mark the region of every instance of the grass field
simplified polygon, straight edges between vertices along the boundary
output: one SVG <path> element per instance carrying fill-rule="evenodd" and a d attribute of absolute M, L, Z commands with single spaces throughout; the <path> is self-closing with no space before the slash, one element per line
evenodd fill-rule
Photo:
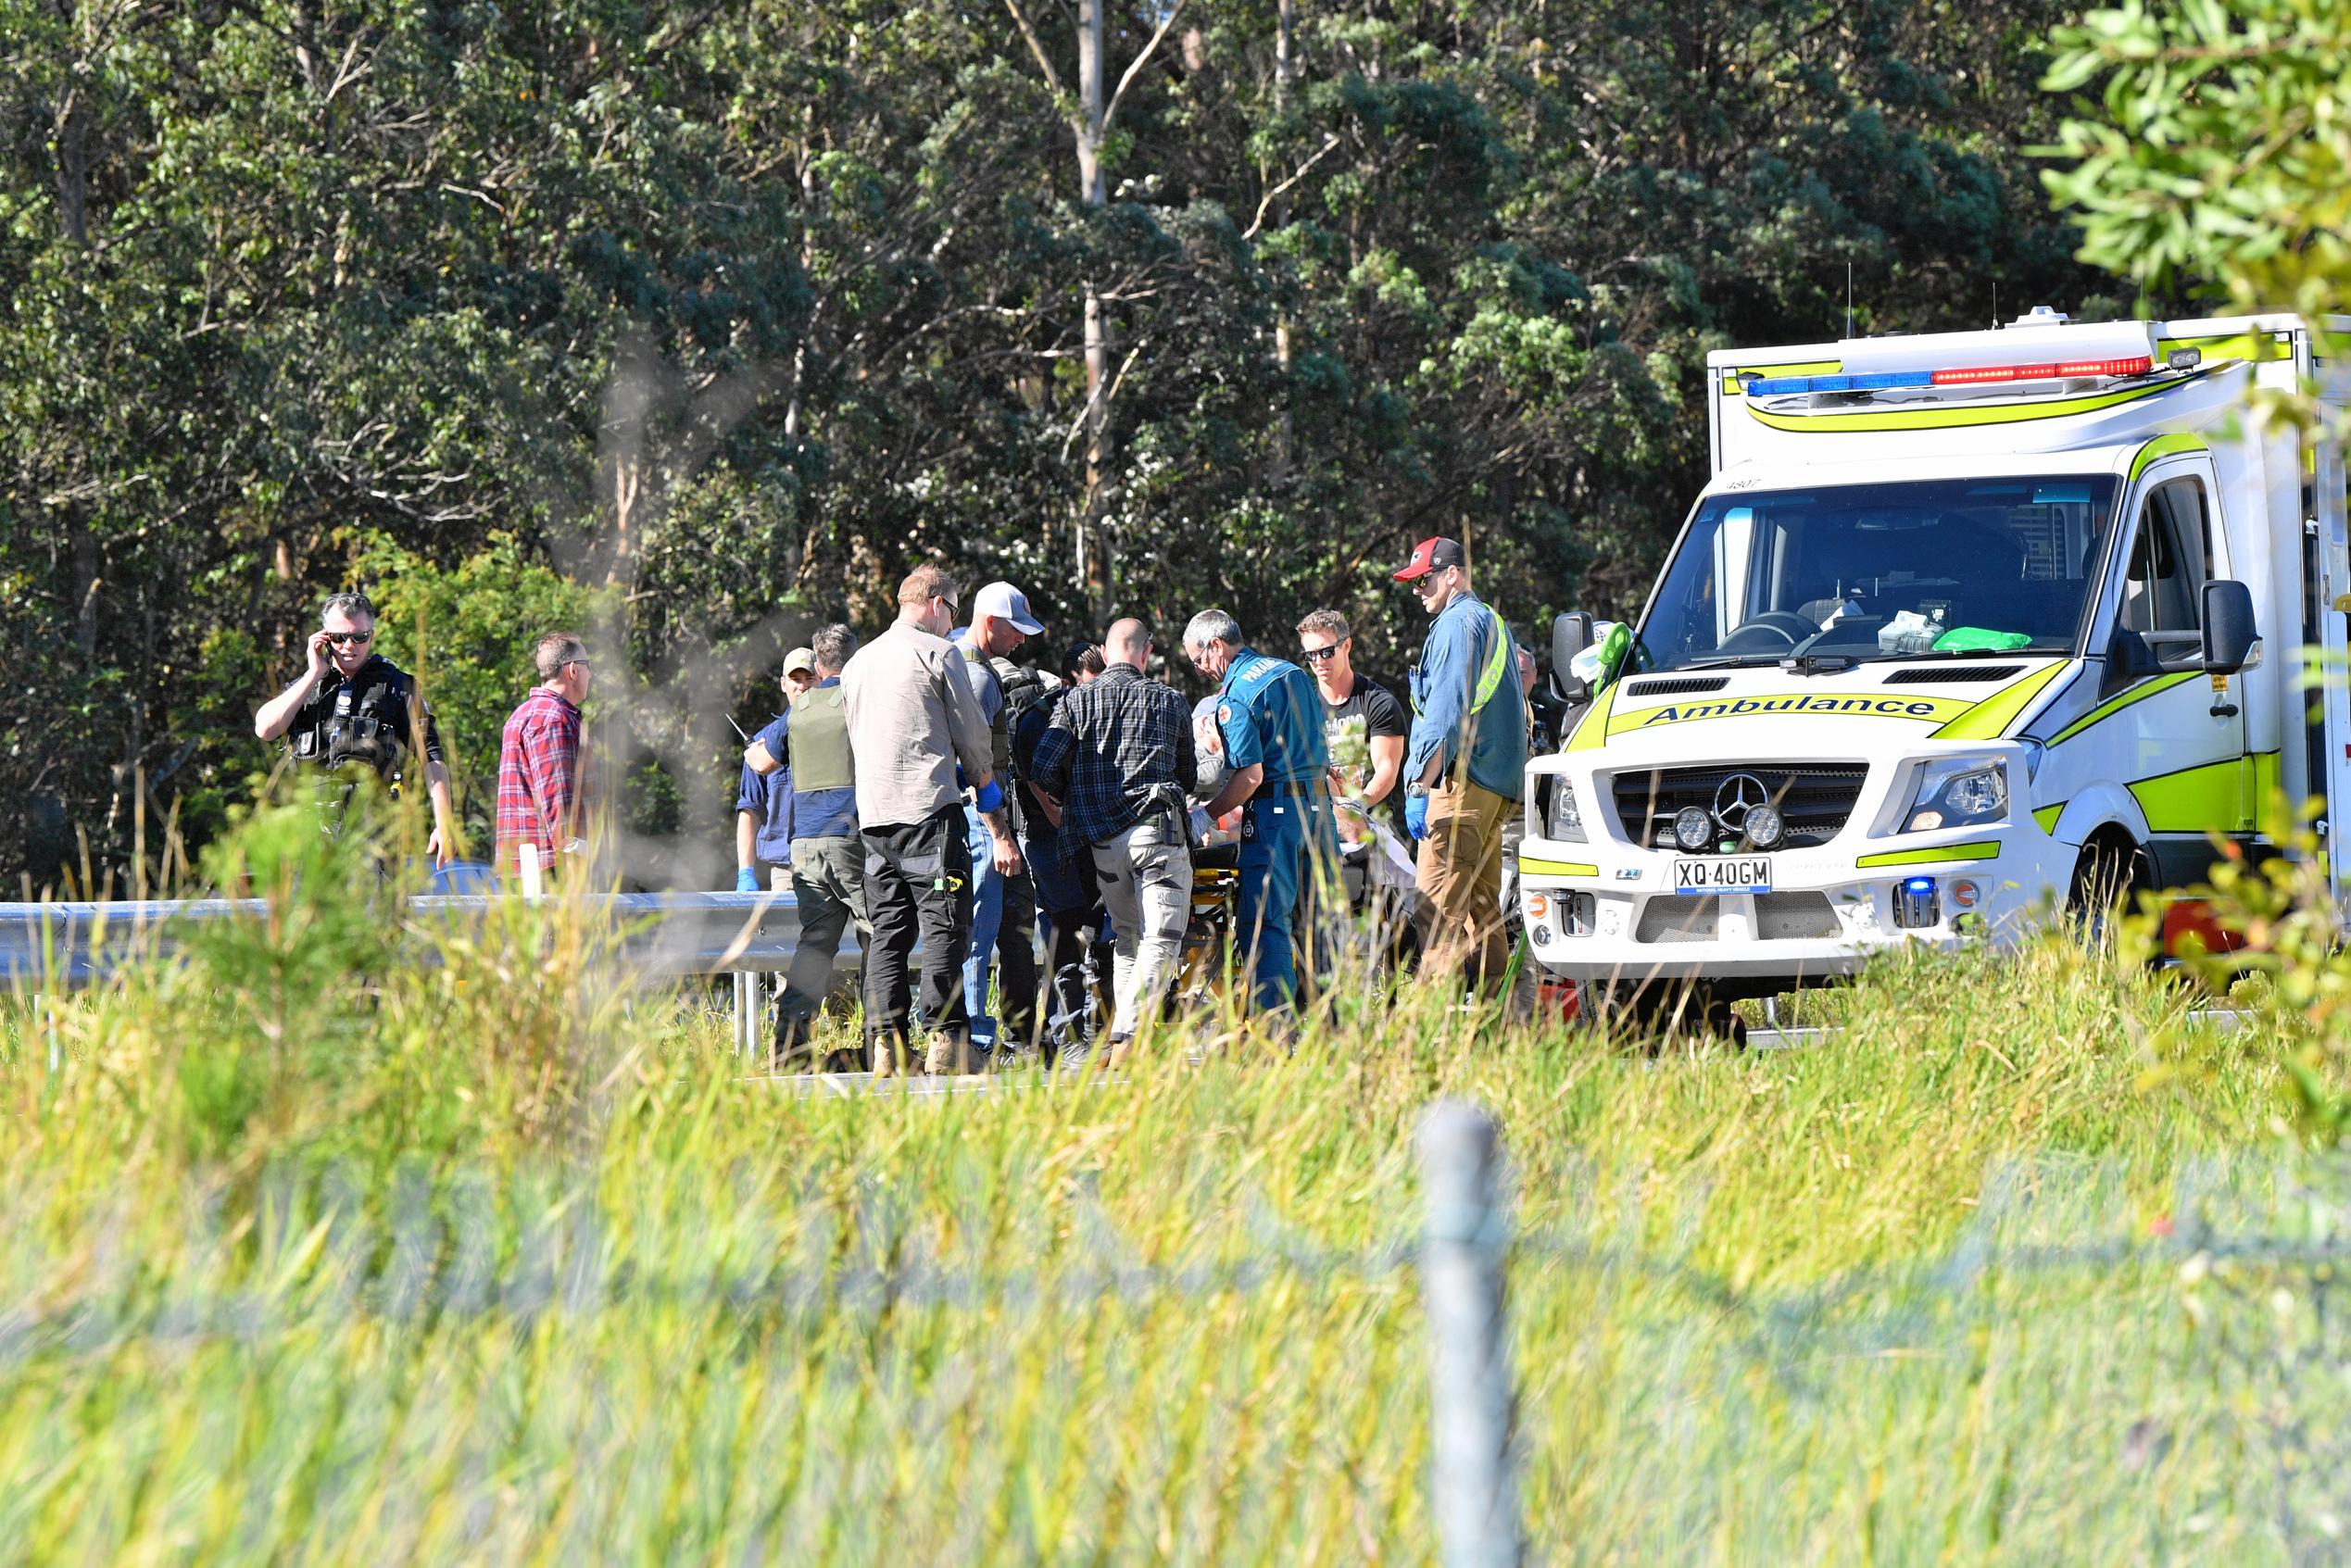
<path fill-rule="evenodd" d="M 2338 1232 L 2351 1220 L 2351 1174 L 2291 1131 L 2284 1052 L 2265 1024 L 2223 1033 L 2188 1022 L 2186 997 L 2064 946 L 1887 969 L 1841 1001 L 1843 1032 L 1813 1049 L 1734 1055 L 1523 1028 L 1414 998 L 1391 1012 L 1345 1003 L 1285 1057 L 1244 1035 L 1195 1068 L 1168 1047 L 1121 1083 L 925 1099 L 798 1098 L 737 1074 L 723 1021 L 697 1001 L 615 993 L 605 936 L 517 912 L 482 932 L 434 934 L 438 968 L 395 963 L 366 900 L 301 897 L 343 874 L 300 834 L 262 825 L 241 852 L 279 916 L 54 1010 L 7 1010 L 0 1148 L 0 1556 L 51 1562 L 1427 1562 L 1427 1343 L 1411 1250 L 1420 1210 L 1410 1135 L 1432 1098 L 1472 1098 L 1502 1123 L 1516 1196 L 1510 1298 L 1526 1521 L 1547 1562 L 2265 1562 L 2334 1555 L 2351 1513 Z"/>

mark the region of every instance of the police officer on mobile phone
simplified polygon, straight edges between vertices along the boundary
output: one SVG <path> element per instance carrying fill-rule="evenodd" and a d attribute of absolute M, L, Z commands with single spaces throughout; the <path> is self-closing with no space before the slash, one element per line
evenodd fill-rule
<path fill-rule="evenodd" d="M 261 707 L 255 718 L 255 734 L 265 742 L 286 736 L 296 762 L 319 771 L 330 832 L 336 828 L 360 777 L 371 771 L 396 798 L 420 750 L 434 825 L 426 847 L 436 866 L 448 864 L 456 851 L 452 797 L 436 728 L 410 677 L 372 648 L 376 617 L 372 605 L 363 594 L 346 592 L 330 596 L 321 608 L 321 627 L 308 638 L 306 669 L 288 687 Z"/>

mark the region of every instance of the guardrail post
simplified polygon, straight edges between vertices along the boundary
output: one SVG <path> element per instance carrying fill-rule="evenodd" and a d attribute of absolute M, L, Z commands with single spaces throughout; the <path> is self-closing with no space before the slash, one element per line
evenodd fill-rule
<path fill-rule="evenodd" d="M 735 970 L 732 974 L 733 985 L 735 1047 L 738 1057 L 748 1059 L 751 1053 L 756 1010 L 753 1001 L 755 980 L 752 971 Z"/>
<path fill-rule="evenodd" d="M 1445 1568 L 1516 1568 L 1524 1557 L 1511 1437 L 1515 1396 L 1508 1359 L 1503 1283 L 1507 1224 L 1500 1196 L 1498 1134 L 1490 1117 L 1472 1104 L 1446 1099 L 1429 1108 L 1417 1135 L 1427 1205 L 1422 1260 L 1423 1287 L 1430 1342 L 1433 1512 Z"/>

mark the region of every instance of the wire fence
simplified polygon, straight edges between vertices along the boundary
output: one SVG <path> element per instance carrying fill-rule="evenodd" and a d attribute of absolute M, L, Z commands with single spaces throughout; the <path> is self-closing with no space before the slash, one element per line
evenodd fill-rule
<path fill-rule="evenodd" d="M 1768 1450 L 1792 1419 L 1819 1433 L 1880 1406 L 1964 1410 L 2005 1361 L 2017 1398 L 2048 1401 L 2031 1426 L 2070 1432 L 2124 1495 L 2131 1475 L 2192 1474 L 2233 1513 L 2261 1496 L 2260 1537 L 2283 1560 L 2327 1560 L 2351 1520 L 2351 1167 L 2305 1158 L 2192 1164 L 2156 1202 L 2125 1162 L 2022 1160 L 1993 1172 L 1955 1243 L 1801 1284 L 1754 1284 L 1706 1224 L 1703 1198 L 1664 1211 L 1634 1174 L 1605 1183 L 1585 1169 L 1507 1173 L 1490 1122 L 1463 1107 L 1434 1111 L 1422 1132 L 1425 1216 L 1361 1245 L 1334 1246 L 1289 1225 L 1269 1198 L 1252 1197 L 1235 1227 L 1204 1226 L 1199 1256 L 1149 1259 L 1085 1182 L 1063 1201 L 1050 1242 L 932 1211 L 917 1197 L 868 1183 L 847 1206 L 811 1177 L 797 1209 L 713 1227 L 705 1249 L 676 1257 L 645 1239 L 680 1236 L 551 1171 L 501 1179 L 404 1167 L 379 1190 L 365 1169 L 272 1167 L 258 1177 L 248 1223 L 227 1223 L 224 1193 L 192 1194 L 186 1232 L 170 1241 L 84 1226 L 77 1266 L 61 1279 L 32 1189 L 15 1192 L 0 1261 L 0 1374 L 20 1380 L 50 1366 L 222 1344 L 278 1349 L 357 1323 L 417 1333 L 491 1326 L 524 1341 L 544 1326 L 675 1321 L 810 1343 L 849 1323 L 984 1319 L 998 1328 L 960 1343 L 957 1363 L 892 1364 L 889 1374 L 949 1391 L 987 1387 L 1050 1349 L 1058 1324 L 1201 1314 L 1219 1300 L 1285 1311 L 1299 1300 L 1360 1299 L 1417 1317 L 1427 1338 L 1430 1511 L 1449 1564 L 1519 1562 L 1530 1511 L 1559 1507 L 1565 1476 L 1606 1467 L 1607 1446 L 1675 1456 L 1649 1486 L 1690 1489 L 1649 1509 L 1640 1552 L 1688 1555 L 1721 1525 L 1708 1455 Z M 2167 1504 L 2157 1551 L 2195 1549 L 2202 1515 L 2192 1494 Z M 1553 1412 L 1564 1400 L 1590 1452 L 1565 1452 Z M 1513 1187 L 1540 1194 L 1544 1221 L 1515 1224 Z M 1607 1367 L 1608 1410 L 1586 1409 L 1593 1366 Z M 1961 1442 L 1959 1425 L 1905 1440 Z M 1771 1499 L 1750 1523 L 1768 1540 Z"/>

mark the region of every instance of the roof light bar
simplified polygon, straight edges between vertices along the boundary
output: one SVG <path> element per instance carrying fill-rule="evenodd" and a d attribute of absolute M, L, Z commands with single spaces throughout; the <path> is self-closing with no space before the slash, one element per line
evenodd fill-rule
<path fill-rule="evenodd" d="M 2114 376 L 2122 377 L 2148 374 L 2154 366 L 2151 357 L 2070 361 L 2050 364 L 1970 368 L 1933 371 L 1932 381 L 1935 385 L 1976 384 L 2003 382 Z"/>
<path fill-rule="evenodd" d="M 1870 392 L 2016 382 L 2104 377 L 2129 377 L 2149 374 L 2155 367 L 2151 357 L 2077 360 L 2044 364 L 1977 367 L 1935 370 L 1909 370 L 1811 376 L 1746 378 L 1743 389 L 1749 396 Z"/>
<path fill-rule="evenodd" d="M 1760 378 L 1746 382 L 1745 390 L 1751 395 L 1764 396 L 1795 393 L 1842 393 L 1925 388 L 1933 385 L 1930 371 L 1916 370 L 1795 377 Z"/>

